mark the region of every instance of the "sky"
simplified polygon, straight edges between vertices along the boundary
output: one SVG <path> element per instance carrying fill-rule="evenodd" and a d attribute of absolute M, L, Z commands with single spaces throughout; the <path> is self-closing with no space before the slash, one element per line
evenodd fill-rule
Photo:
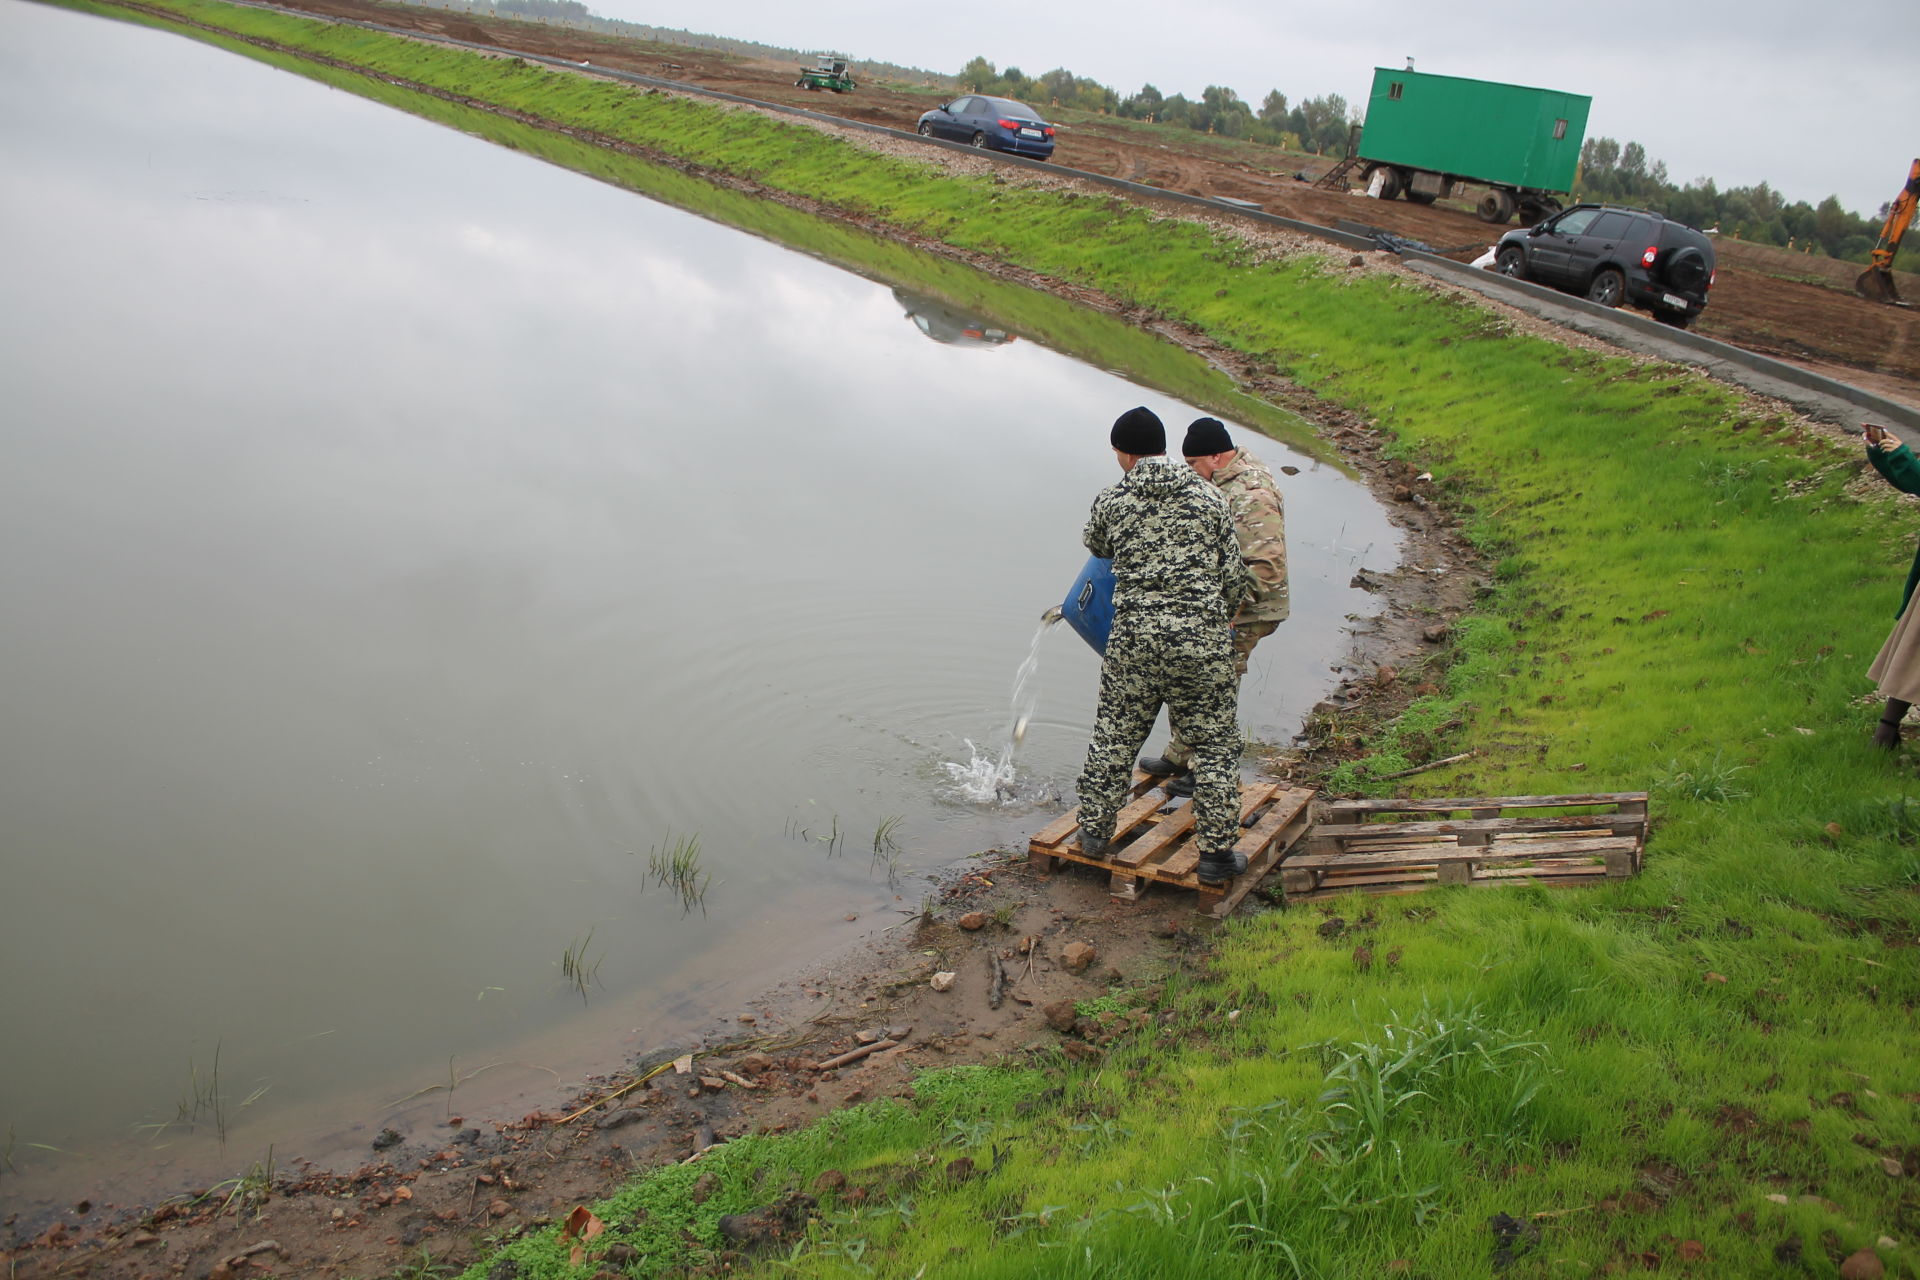
<path fill-rule="evenodd" d="M 1640 142 L 1677 183 L 1711 176 L 1722 189 L 1766 181 L 1791 201 L 1838 195 L 1843 206 L 1870 219 L 1898 193 L 1920 148 L 1920 5 L 1911 0 L 1855 0 L 1831 10 L 1794 0 L 1627 0 L 1606 4 L 1354 0 L 1312 6 L 1266 0 L 1065 0 L 973 8 L 906 4 L 896 0 L 726 0 L 586 0 L 601 16 L 804 49 L 836 48 L 853 56 L 953 73 L 975 55 L 1035 76 L 1059 66 L 1130 95 L 1146 83 L 1196 99 L 1210 84 L 1225 84 L 1255 106 L 1274 88 L 1294 102 L 1335 92 L 1363 108 L 1375 66 L 1402 68 L 1412 56 L 1416 70 L 1560 89 L 1592 96 L 1588 135 Z"/>

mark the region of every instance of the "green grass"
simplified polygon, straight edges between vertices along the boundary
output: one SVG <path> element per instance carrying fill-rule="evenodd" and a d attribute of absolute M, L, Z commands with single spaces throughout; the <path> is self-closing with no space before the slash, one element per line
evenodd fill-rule
<path fill-rule="evenodd" d="M 1871 689 L 1861 674 L 1887 628 L 1920 521 L 1870 484 L 1855 494 L 1858 457 L 1681 369 L 1568 350 L 1390 275 L 1351 275 L 1317 258 L 1268 261 L 1240 242 L 1109 199 L 947 176 L 778 121 L 194 0 L 176 10 L 545 116 L 1104 293 L 1142 320 L 1187 323 L 1371 422 L 1459 508 L 1496 573 L 1493 592 L 1454 630 L 1437 687 L 1334 780 L 1350 790 L 1469 794 L 1652 789 L 1655 827 L 1643 874 L 1627 883 L 1562 891 L 1525 887 L 1326 902 L 1237 921 L 1222 931 L 1207 974 L 1168 989 L 1151 1023 L 1091 1067 L 1060 1062 L 924 1076 L 916 1099 L 875 1102 L 787 1138 L 748 1138 L 639 1180 L 596 1208 L 643 1276 L 715 1259 L 718 1215 L 759 1206 L 836 1168 L 865 1196 L 830 1195 L 799 1252 L 764 1269 L 807 1276 L 1383 1276 L 1562 1276 L 1654 1267 L 1695 1276 L 1834 1275 L 1839 1259 L 1884 1237 L 1889 1274 L 1920 1275 L 1920 1195 L 1905 1172 L 1920 1164 L 1913 1007 L 1920 998 L 1920 791 L 1912 758 L 1870 751 Z M 1073 352 L 1115 351 L 1212 406 L 1240 395 L 1105 318 L 1062 313 L 904 249 L 525 128 L 492 122 L 493 136 L 892 280 L 937 280 L 949 301 L 991 297 Z M 550 1233 L 508 1247 L 525 1277 L 572 1275 Z M 1380 775 L 1468 749 L 1471 761 L 1393 784 Z M 481 129 L 488 117 L 436 101 L 420 109 Z M 964 1181 L 942 1173 L 960 1152 L 975 1163 Z"/>

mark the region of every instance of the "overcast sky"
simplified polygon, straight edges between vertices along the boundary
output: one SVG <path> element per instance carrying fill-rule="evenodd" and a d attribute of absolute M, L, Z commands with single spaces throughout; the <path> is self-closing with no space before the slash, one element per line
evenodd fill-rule
<path fill-rule="evenodd" d="M 1208 84 L 1225 84 L 1255 106 L 1276 87 L 1293 103 L 1332 92 L 1363 108 L 1375 66 L 1404 67 L 1412 55 L 1417 70 L 1568 90 L 1593 97 L 1588 135 L 1640 141 L 1677 183 L 1710 176 L 1723 188 L 1767 181 L 1793 201 L 1839 196 L 1844 207 L 1870 218 L 1897 194 L 1920 147 L 1920 5 L 1911 0 L 1854 0 L 1829 6 L 1793 0 L 1627 0 L 1598 4 L 1418 0 L 1358 0 L 1312 5 L 1255 0 L 1044 0 L 1040 3 L 932 5 L 895 0 L 585 0 L 604 16 L 801 48 L 837 48 L 851 55 L 953 73 L 974 55 L 1035 75 L 1060 66 L 1129 94 L 1145 83 L 1197 99 Z"/>

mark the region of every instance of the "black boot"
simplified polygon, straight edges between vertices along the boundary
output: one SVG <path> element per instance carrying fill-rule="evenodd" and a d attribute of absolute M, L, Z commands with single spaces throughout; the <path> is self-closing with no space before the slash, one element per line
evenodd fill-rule
<path fill-rule="evenodd" d="M 1154 776 L 1173 776 L 1190 772 L 1190 766 L 1180 765 L 1164 757 L 1140 757 L 1137 765 L 1145 772 Z"/>
<path fill-rule="evenodd" d="M 1890 752 L 1898 747 L 1902 740 L 1900 726 L 1904 717 L 1910 709 L 1911 704 L 1897 699 L 1889 698 L 1872 736 L 1873 746 Z"/>
<path fill-rule="evenodd" d="M 1078 843 L 1080 850 L 1083 855 L 1091 858 L 1102 859 L 1106 857 L 1110 847 L 1111 839 L 1091 836 L 1083 831 L 1079 834 Z"/>
<path fill-rule="evenodd" d="M 1196 877 L 1202 884 L 1211 885 L 1222 884 L 1245 871 L 1247 864 L 1245 855 L 1232 850 L 1221 852 L 1202 852 L 1196 867 Z"/>

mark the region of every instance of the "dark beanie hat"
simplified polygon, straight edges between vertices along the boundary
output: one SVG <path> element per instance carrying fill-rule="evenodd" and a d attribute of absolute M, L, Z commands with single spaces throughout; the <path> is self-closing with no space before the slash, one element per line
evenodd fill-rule
<path fill-rule="evenodd" d="M 1160 419 L 1146 407 L 1134 407 L 1123 414 L 1114 422 L 1109 439 L 1113 448 L 1121 452 L 1138 456 L 1150 456 L 1164 454 L 1166 446 L 1165 429 Z"/>
<path fill-rule="evenodd" d="M 1194 421 L 1188 428 L 1183 445 L 1183 457 L 1207 457 L 1231 451 L 1234 447 L 1223 423 L 1213 417 L 1203 417 Z"/>

